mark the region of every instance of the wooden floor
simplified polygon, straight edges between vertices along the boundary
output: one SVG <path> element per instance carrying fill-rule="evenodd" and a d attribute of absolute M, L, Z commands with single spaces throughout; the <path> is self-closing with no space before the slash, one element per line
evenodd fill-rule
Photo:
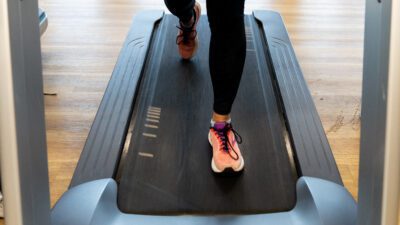
<path fill-rule="evenodd" d="M 66 191 L 92 122 L 127 32 L 133 15 L 143 9 L 164 9 L 163 0 L 40 0 L 40 6 L 45 9 L 49 17 L 49 27 L 42 39 L 42 54 L 45 92 L 56 94 L 52 96 L 45 96 L 51 199 L 52 206 L 65 191 Z M 280 12 L 283 16 L 300 63 L 307 80 L 345 184 L 355 198 L 357 197 L 360 118 L 360 104 L 363 44 L 364 8 L 365 1 L 361 0 L 246 0 L 246 11 L 257 9 L 272 9 Z M 204 7 L 206 2 L 201 1 Z"/>

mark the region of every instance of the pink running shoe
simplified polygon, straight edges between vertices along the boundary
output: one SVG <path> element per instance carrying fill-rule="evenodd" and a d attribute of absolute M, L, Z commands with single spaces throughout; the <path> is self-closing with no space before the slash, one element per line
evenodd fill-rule
<path fill-rule="evenodd" d="M 194 22 L 192 26 L 188 28 L 184 26 L 180 23 L 180 27 L 176 27 L 179 29 L 178 34 L 176 40 L 176 44 L 178 45 L 178 49 L 179 53 L 182 58 L 187 60 L 191 59 L 194 55 L 198 47 L 198 40 L 196 27 L 201 15 L 201 8 L 200 4 L 196 1 L 194 8 Z"/>
<path fill-rule="evenodd" d="M 237 173 L 242 171 L 244 167 L 244 161 L 238 145 L 242 142 L 240 135 L 233 129 L 231 123 L 216 123 L 213 128 L 211 126 L 208 137 L 210 143 L 213 148 L 213 157 L 211 163 L 211 167 L 214 172 L 218 174 L 225 173 L 223 174 Z"/>

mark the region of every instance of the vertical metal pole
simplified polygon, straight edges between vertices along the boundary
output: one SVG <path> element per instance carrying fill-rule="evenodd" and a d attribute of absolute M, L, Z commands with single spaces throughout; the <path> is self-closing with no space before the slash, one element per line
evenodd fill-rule
<path fill-rule="evenodd" d="M 365 28 L 364 63 L 363 80 L 361 138 L 359 185 L 358 218 L 358 225 L 398 225 L 399 190 L 400 172 L 399 168 L 400 154 L 400 121 L 400 73 L 399 66 L 400 62 L 399 33 L 399 0 L 386 0 L 382 1 L 372 0 L 367 0 L 366 9 Z"/>
<path fill-rule="evenodd" d="M 1 0 L 0 5 L 0 137 L 1 181 L 4 198 L 5 216 L 6 225 L 50 225 L 50 209 L 46 143 L 45 133 L 43 92 L 41 64 L 40 41 L 38 21 L 38 6 L 36 0 Z"/>
<path fill-rule="evenodd" d="M 400 209 L 400 0 L 393 0 L 392 3 L 390 36 L 389 61 L 388 81 L 387 114 L 387 118 L 385 152 L 385 157 L 382 204 L 382 215 L 381 224 L 390 225 L 400 225 L 399 213 Z"/>

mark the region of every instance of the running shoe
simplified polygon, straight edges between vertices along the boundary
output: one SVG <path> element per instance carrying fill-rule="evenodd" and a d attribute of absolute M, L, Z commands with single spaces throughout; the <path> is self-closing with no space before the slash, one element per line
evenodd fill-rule
<path fill-rule="evenodd" d="M 198 40 L 196 27 L 201 15 L 201 7 L 200 5 L 197 1 L 193 9 L 194 13 L 194 21 L 192 26 L 190 27 L 186 27 L 180 22 L 179 26 L 176 27 L 180 30 L 178 30 L 178 34 L 176 39 L 176 43 L 178 46 L 178 51 L 180 55 L 183 59 L 188 60 L 192 58 L 196 52 L 196 51 L 198 47 Z"/>
<path fill-rule="evenodd" d="M 215 125 L 210 128 L 208 138 L 211 145 L 213 149 L 213 155 L 211 163 L 211 167 L 214 172 L 218 174 L 226 174 L 237 173 L 242 171 L 244 167 L 244 161 L 238 145 L 242 142 L 241 136 L 235 131 L 230 123 L 215 123 Z"/>

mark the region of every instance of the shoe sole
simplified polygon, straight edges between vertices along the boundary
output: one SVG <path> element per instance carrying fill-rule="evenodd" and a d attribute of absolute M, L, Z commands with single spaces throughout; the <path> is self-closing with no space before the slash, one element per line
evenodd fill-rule
<path fill-rule="evenodd" d="M 213 157 L 211 161 L 211 167 L 214 173 L 219 174 L 226 174 L 228 175 L 233 174 L 237 174 L 242 172 L 244 167 L 244 162 L 243 157 L 241 157 L 241 161 L 239 167 L 235 169 L 236 168 L 228 167 L 224 168 L 223 170 L 219 170 L 216 165 Z M 208 136 L 208 140 L 211 146 L 212 148 L 213 146 L 211 141 L 211 137 L 209 132 Z"/>

